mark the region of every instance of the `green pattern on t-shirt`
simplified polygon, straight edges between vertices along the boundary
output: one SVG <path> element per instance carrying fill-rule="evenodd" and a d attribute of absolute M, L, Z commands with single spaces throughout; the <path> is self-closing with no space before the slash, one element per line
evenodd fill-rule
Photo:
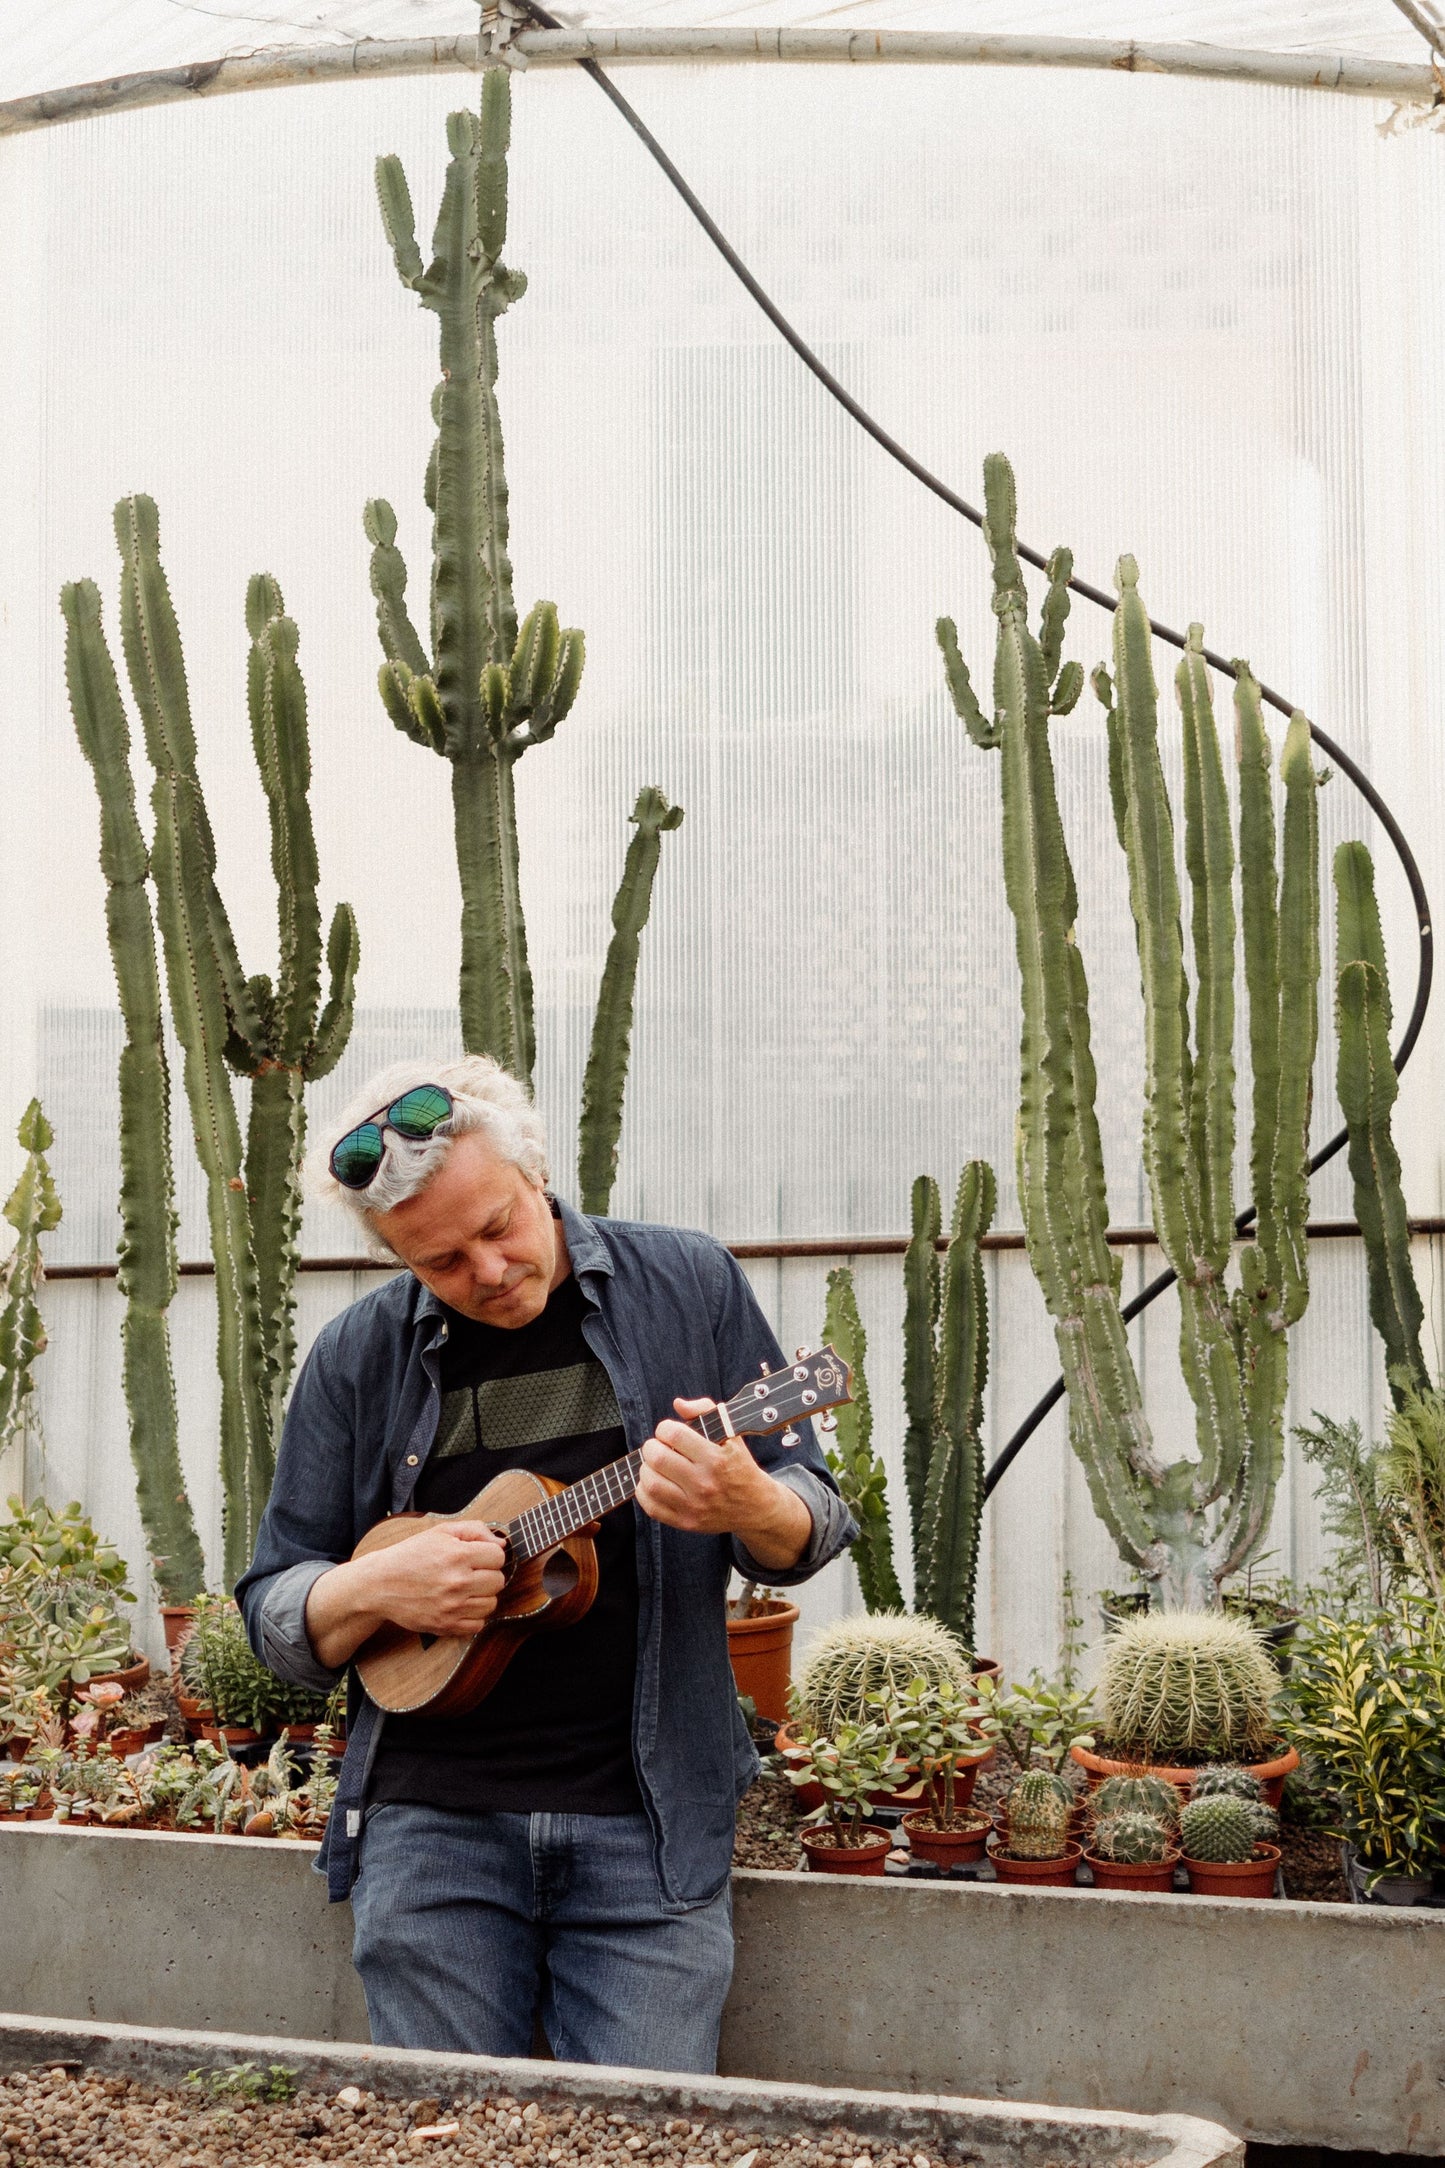
<path fill-rule="evenodd" d="M 493 1452 L 519 1451 L 537 1444 L 608 1430 L 621 1425 L 621 1415 L 609 1377 L 600 1362 L 594 1359 L 573 1365 L 483 1381 L 475 1387 L 476 1419 L 474 1423 L 473 1388 L 466 1387 L 445 1392 L 432 1459 L 453 1458 L 475 1450 L 479 1425 L 481 1446 Z"/>

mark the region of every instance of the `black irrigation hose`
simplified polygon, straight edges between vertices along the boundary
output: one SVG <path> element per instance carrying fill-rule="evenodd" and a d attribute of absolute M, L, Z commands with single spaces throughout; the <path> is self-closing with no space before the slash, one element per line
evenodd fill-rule
<path fill-rule="evenodd" d="M 808 345 L 756 279 L 637 112 L 596 62 L 586 58 L 576 63 L 594 81 L 632 129 L 742 285 L 806 367 L 834 399 L 884 451 L 945 504 L 982 530 L 984 515 L 932 473 L 867 412 Z M 1418 864 L 1391 809 L 1354 760 L 1317 725 L 1309 724 L 1313 740 L 1354 785 L 1384 829 L 1402 866 L 1415 905 L 1419 942 L 1418 977 L 1411 1014 L 1393 1058 L 1396 1071 L 1402 1071 L 1419 1037 L 1429 1002 L 1433 972 L 1433 936 L 1428 902 Z M 1018 1426 L 988 1470 L 983 1491 L 986 1499 L 1043 1419 L 1065 1395 L 1061 1376 Z M 1177 1279 L 1171 1268 L 1158 1275 L 1123 1309 L 1125 1323 L 1133 1320 Z M 1113 613 L 1118 599 L 1075 575 L 1067 583 L 1072 592 Z M 1332 1159 L 1348 1142 L 1348 1131 L 1342 1128 L 1308 1162 L 1311 1174 Z M 1261 682 L 1261 699 L 1287 718 L 1294 713 L 1292 703 Z M 1176 630 L 1150 618 L 1152 633 L 1182 651 L 1187 640 Z M 1232 679 L 1237 674 L 1232 662 L 1207 646 L 1201 651 L 1210 666 Z M 565 27 L 535 0 L 523 0 L 533 18 L 548 29 Z M 1039 570 L 1047 570 L 1047 556 L 1019 542 L 1017 555 Z M 1235 1227 L 1241 1234 L 1255 1219 L 1253 1204 L 1236 1216 Z"/>

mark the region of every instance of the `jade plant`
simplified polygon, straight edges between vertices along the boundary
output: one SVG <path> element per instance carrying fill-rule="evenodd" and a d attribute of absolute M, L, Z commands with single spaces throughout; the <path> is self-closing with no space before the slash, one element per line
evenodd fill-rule
<path fill-rule="evenodd" d="M 4 1207 L 4 1216 L 16 1233 L 16 1242 L 0 1270 L 0 1453 L 40 1433 L 33 1366 L 48 1343 L 37 1299 L 43 1275 L 41 1237 L 59 1225 L 62 1209 L 45 1155 L 53 1142 L 53 1132 L 36 1098 L 32 1100 L 21 1119 L 16 1136 L 25 1156 L 21 1174 Z"/>
<path fill-rule="evenodd" d="M 81 1572 L 116 1589 L 126 1589 L 128 1579 L 127 1567 L 117 1548 L 98 1534 L 79 1501 L 72 1501 L 56 1512 L 42 1496 L 27 1505 L 14 1494 L 7 1500 L 9 1519 L 0 1522 L 0 1569 L 7 1566 L 36 1574 L 54 1570 Z"/>
<path fill-rule="evenodd" d="M 971 1691 L 965 1691 L 946 1677 L 933 1686 L 918 1678 L 906 1690 L 901 1705 L 882 1694 L 872 1698 L 901 1758 L 922 1773 L 927 1799 L 927 1813 L 935 1831 L 956 1831 L 970 1815 L 961 1795 L 961 1779 L 967 1771 L 990 1756 L 994 1728 L 991 1719 L 980 1715 L 978 1703 Z"/>
<path fill-rule="evenodd" d="M 1276 1704 L 1280 1678 L 1258 1633 L 1243 1621 L 1221 1614 L 1151 1612 L 1118 1626 L 1105 1643 L 1097 1700 L 1107 1750 L 1129 1761 L 1152 1764 L 1205 1762 L 1227 1757 L 1256 1762 L 1270 1748 L 1280 1732 Z"/>
<path fill-rule="evenodd" d="M 822 1629 L 809 1646 L 791 1695 L 795 1720 L 816 1731 L 834 1735 L 843 1722 L 859 1725 L 869 1720 L 871 1697 L 882 1692 L 900 1702 L 916 1679 L 935 1691 L 949 1685 L 962 1695 L 970 1691 L 970 1672 L 955 1637 L 934 1620 L 906 1615 L 882 1614 L 842 1619 Z"/>
<path fill-rule="evenodd" d="M 1285 737 L 1283 842 L 1279 850 L 1259 686 L 1245 663 L 1237 666 L 1235 701 L 1240 797 L 1238 867 L 1201 628 L 1193 625 L 1176 678 L 1184 746 L 1183 857 L 1189 879 L 1195 984 L 1191 1015 L 1173 811 L 1164 779 L 1149 621 L 1133 558 L 1119 559 L 1112 673 L 1100 668 L 1092 681 L 1105 714 L 1115 826 L 1126 863 L 1145 1009 L 1145 1156 L 1155 1233 L 1179 1283 L 1181 1367 L 1196 1410 L 1197 1456 L 1165 1461 L 1153 1439 L 1123 1318 L 1120 1261 L 1107 1245 L 1108 1209 L 1077 890 L 1058 802 L 1050 738 L 1082 690 L 1082 667 L 1062 656 L 1072 559 L 1062 548 L 1050 560 L 1040 622 L 1033 628 L 1015 536 L 1015 480 L 1006 459 L 986 461 L 985 486 L 997 632 L 991 713 L 980 704 L 949 618 L 937 625 L 951 698 L 974 744 L 1001 753 L 1003 882 L 1015 926 L 1023 1011 L 1017 1178 L 1030 1261 L 1053 1319 L 1069 1402 L 1070 1435 L 1101 1519 L 1158 1604 L 1175 1609 L 1215 1610 L 1222 1583 L 1254 1554 L 1267 1526 L 1282 1462 L 1288 1331 L 1305 1310 L 1309 1116 L 1319 967 L 1316 778 L 1306 717 L 1294 714 Z M 1252 1079 L 1251 1180 L 1257 1232 L 1241 1251 L 1236 1288 L 1226 1285 L 1235 1238 L 1235 975 L 1241 926 Z"/>
<path fill-rule="evenodd" d="M 834 1846 L 843 1850 L 861 1847 L 872 1833 L 868 1826 L 869 1805 L 875 1794 L 891 1791 L 908 1779 L 908 1767 L 898 1756 L 887 1727 L 873 1720 L 859 1724 L 844 1720 L 829 1733 L 803 1729 L 797 1752 L 787 1756 L 786 1773 L 794 1786 L 817 1785 L 824 1794 L 824 1803 L 805 1818 L 805 1822 L 825 1831 Z"/>
<path fill-rule="evenodd" d="M 127 1035 L 120 1066 L 122 1199 L 121 1284 L 127 1300 L 124 1375 L 141 1512 L 161 1589 L 172 1601 L 190 1600 L 201 1586 L 202 1558 L 181 1476 L 166 1315 L 176 1282 L 168 1078 L 164 1059 L 151 897 L 163 944 L 172 1018 L 182 1047 L 193 1138 L 206 1181 L 217 1304 L 226 1580 L 232 1584 L 249 1559 L 272 1480 L 280 1415 L 295 1360 L 294 1314 L 307 1086 L 335 1068 L 350 1035 L 359 940 L 350 906 L 338 904 L 324 946 L 318 896 L 319 871 L 309 806 L 310 752 L 296 628 L 270 575 L 257 574 L 247 588 L 248 694 L 253 745 L 268 808 L 279 925 L 277 974 L 244 974 L 216 876 L 216 854 L 201 784 L 179 630 L 160 554 L 159 516 L 151 498 L 136 494 L 116 505 L 124 659 L 153 774 L 151 843 L 140 830 L 129 763 L 129 727 L 93 581 L 64 587 L 67 683 L 76 729 L 99 793 L 110 943 Z M 250 1080 L 250 1103 L 244 1152 L 230 1074 Z"/>
<path fill-rule="evenodd" d="M 533 991 L 522 902 L 514 771 L 525 753 L 550 741 L 573 707 L 584 669 L 583 633 L 561 627 L 554 603 L 540 601 L 518 625 L 509 554 L 509 512 L 498 394 L 497 321 L 525 291 L 525 277 L 502 262 L 507 226 L 510 83 L 505 69 L 484 75 L 480 115 L 456 111 L 446 121 L 450 156 L 429 264 L 422 259 L 406 175 L 395 155 L 377 160 L 376 179 L 382 222 L 401 282 L 438 321 L 441 374 L 431 405 L 437 432 L 426 474 L 425 501 L 432 515 L 431 623 L 426 643 L 409 615 L 395 511 L 383 498 L 371 499 L 364 514 L 383 663 L 378 677 L 383 706 L 396 729 L 450 764 L 456 856 L 461 893 L 460 1025 L 466 1051 L 490 1055 L 530 1087 L 536 1059 Z M 615 1175 L 630 1044 L 640 935 L 648 917 L 662 834 L 680 825 L 683 811 L 650 786 L 638 796 L 594 1025 L 579 1128 L 579 1186 L 586 1211 L 606 1214 Z"/>
<path fill-rule="evenodd" d="M 987 1711 L 1001 1745 L 1021 1771 L 1040 1763 L 1058 1773 L 1065 1769 L 1074 1745 L 1091 1749 L 1095 1743 L 1091 1693 L 1064 1679 L 1049 1680 L 1036 1667 L 1025 1681 L 1005 1689 L 986 1675 L 976 1680 L 980 1704 Z"/>

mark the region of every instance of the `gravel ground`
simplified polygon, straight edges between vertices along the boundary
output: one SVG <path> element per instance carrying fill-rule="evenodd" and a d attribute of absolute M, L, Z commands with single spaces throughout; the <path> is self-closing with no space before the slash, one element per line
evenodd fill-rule
<path fill-rule="evenodd" d="M 1350 1899 L 1342 1865 L 1339 1841 L 1316 1830 L 1283 1823 L 1280 1838 L 1286 1895 L 1294 1899 L 1328 1903 L 1348 1903 Z"/>
<path fill-rule="evenodd" d="M 294 2168 L 317 2161 L 375 2164 L 420 2161 L 519 2168 L 629 2168 L 636 2161 L 654 2168 L 906 2168 L 953 2168 L 944 2156 L 901 2151 L 841 2128 L 765 2136 L 734 2126 L 679 2119 L 649 2120 L 589 2107 L 540 2110 L 505 2096 L 396 2102 L 349 2086 L 334 2096 L 300 2093 L 280 2102 L 255 2101 L 197 2084 L 165 2089 L 128 2080 L 41 2069 L 0 2078 L 0 2168 L 32 2168 L 65 2162 L 164 2163 L 166 2168 Z"/>

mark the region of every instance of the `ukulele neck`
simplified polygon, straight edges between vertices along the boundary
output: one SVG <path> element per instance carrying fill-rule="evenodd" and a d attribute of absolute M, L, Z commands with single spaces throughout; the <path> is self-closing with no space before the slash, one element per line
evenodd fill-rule
<path fill-rule="evenodd" d="M 528 1509 L 504 1528 L 511 1549 L 518 1562 L 532 1559 L 634 1497 L 642 1464 L 642 1452 L 637 1449 Z M 712 1442 L 720 1443 L 729 1435 L 722 1411 L 713 1408 L 692 1421 Z"/>

